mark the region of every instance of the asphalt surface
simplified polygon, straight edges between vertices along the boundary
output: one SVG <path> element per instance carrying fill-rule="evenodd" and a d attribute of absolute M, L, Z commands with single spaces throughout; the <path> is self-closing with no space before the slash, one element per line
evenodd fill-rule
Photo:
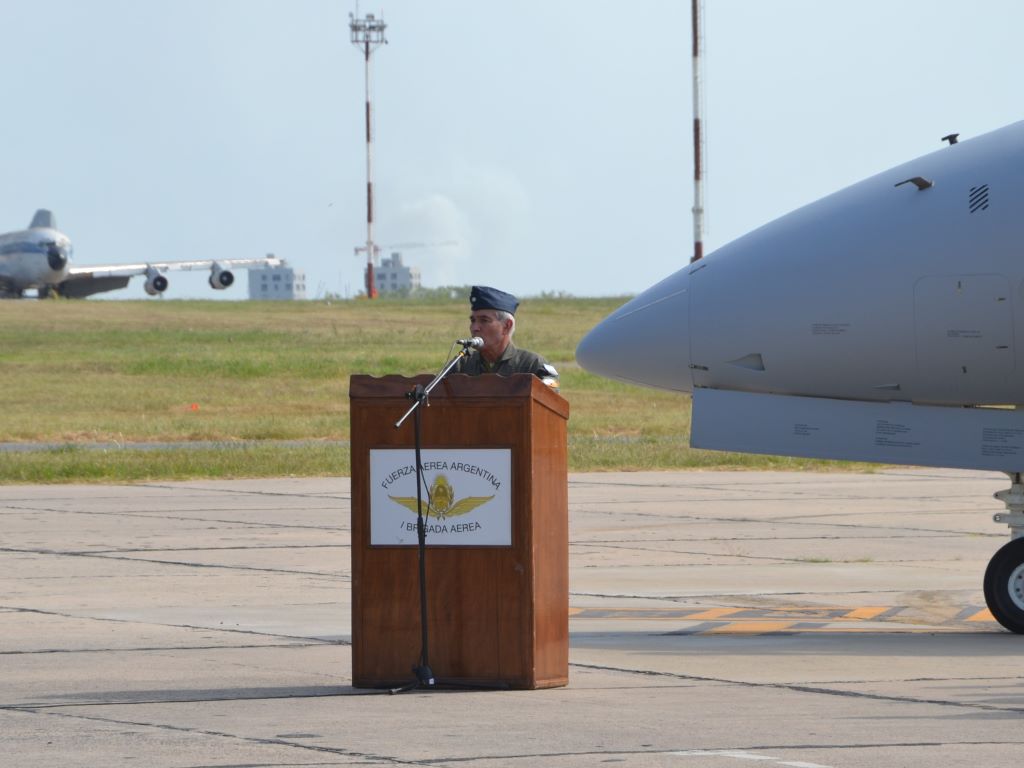
<path fill-rule="evenodd" d="M 432 690 L 393 695 L 351 688 L 349 482 L 343 478 L 100 486 L 20 486 L 0 488 L 0 764 L 15 766 L 343 766 L 386 765 L 574 767 L 613 764 L 682 768 L 762 766 L 1003 766 L 1024 746 L 1024 638 L 1003 631 L 985 611 L 980 582 L 988 559 L 1008 536 L 990 517 L 1003 509 L 991 494 L 1009 485 L 999 474 L 903 469 L 870 475 L 738 472 L 576 474 L 570 478 L 570 685 L 537 691 Z"/>

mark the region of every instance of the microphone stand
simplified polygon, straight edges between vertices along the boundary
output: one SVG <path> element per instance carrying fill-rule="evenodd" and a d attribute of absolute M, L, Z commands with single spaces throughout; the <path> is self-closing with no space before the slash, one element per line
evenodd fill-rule
<path fill-rule="evenodd" d="M 434 688 L 437 682 L 429 665 L 429 643 L 426 578 L 426 523 L 423 511 L 422 490 L 426 485 L 421 456 L 422 447 L 420 406 L 429 406 L 428 398 L 431 392 L 462 358 L 466 357 L 468 348 L 474 345 L 472 340 L 462 341 L 463 348 L 425 387 L 417 383 L 405 397 L 414 401 L 408 410 L 394 425 L 397 430 L 411 414 L 414 418 L 414 445 L 416 476 L 417 522 L 419 585 L 421 632 L 421 650 L 419 663 L 413 666 L 412 670 L 416 678 L 415 682 L 390 690 L 393 694 L 417 688 Z M 432 501 L 428 492 L 428 513 Z"/>

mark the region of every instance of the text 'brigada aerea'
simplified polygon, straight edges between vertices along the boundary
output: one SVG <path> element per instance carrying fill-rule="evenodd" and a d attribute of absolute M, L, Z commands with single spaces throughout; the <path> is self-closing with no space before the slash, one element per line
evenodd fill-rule
<path fill-rule="evenodd" d="M 425 532 L 432 535 L 473 533 L 482 529 L 482 525 L 478 522 L 474 521 L 450 524 L 448 523 L 425 523 Z M 399 524 L 399 528 L 409 533 L 417 532 L 417 526 L 416 522 L 404 521 Z"/>

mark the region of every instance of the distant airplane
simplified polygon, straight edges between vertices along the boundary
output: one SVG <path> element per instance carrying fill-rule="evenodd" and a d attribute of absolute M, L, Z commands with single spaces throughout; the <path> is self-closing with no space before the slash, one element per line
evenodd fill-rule
<path fill-rule="evenodd" d="M 233 284 L 234 276 L 230 268 L 280 265 L 280 260 L 271 258 L 171 261 L 157 261 L 139 264 L 80 266 L 71 266 L 72 245 L 69 238 L 58 230 L 53 214 L 49 210 L 41 209 L 36 211 L 28 229 L 0 235 L 0 298 L 21 298 L 26 290 L 35 290 L 40 298 L 55 294 L 66 297 L 81 298 L 97 293 L 124 288 L 132 276 L 145 275 L 144 290 L 151 296 L 163 294 L 169 283 L 164 271 L 210 269 L 209 285 L 216 290 L 224 290 Z"/>
<path fill-rule="evenodd" d="M 1024 218 L 1024 121 L 966 142 L 947 135 L 949 146 L 848 187 L 759 228 L 673 274 L 624 305 L 590 331 L 577 347 L 576 358 L 586 370 L 614 379 L 693 394 L 691 445 L 701 448 L 782 455 L 1002 471 L 1010 476 L 1011 488 L 995 495 L 1009 510 L 994 517 L 1010 527 L 1011 540 L 991 559 L 984 578 L 985 599 L 994 617 L 1009 630 L 1024 634 Z"/>

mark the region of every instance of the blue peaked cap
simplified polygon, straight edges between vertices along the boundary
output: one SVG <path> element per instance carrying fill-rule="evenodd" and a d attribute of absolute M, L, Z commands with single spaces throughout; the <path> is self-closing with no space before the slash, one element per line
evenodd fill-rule
<path fill-rule="evenodd" d="M 483 286 L 472 286 L 470 300 L 472 310 L 490 309 L 507 312 L 514 315 L 519 303 L 518 299 L 510 294 L 494 288 Z"/>

